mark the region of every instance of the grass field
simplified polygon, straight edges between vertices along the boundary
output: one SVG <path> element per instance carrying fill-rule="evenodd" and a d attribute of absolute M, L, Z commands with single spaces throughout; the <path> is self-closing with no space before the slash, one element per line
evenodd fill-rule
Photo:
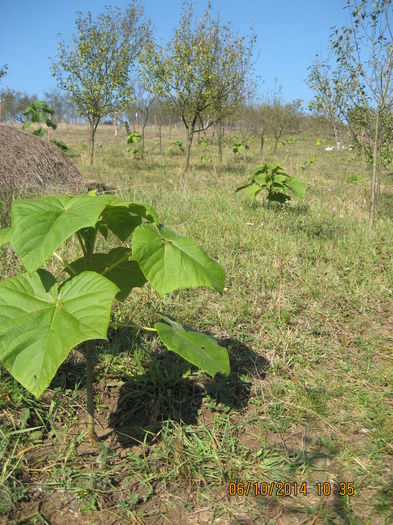
<path fill-rule="evenodd" d="M 260 163 L 256 141 L 244 157 L 235 158 L 227 136 L 222 168 L 217 166 L 215 146 L 208 153 L 214 161 L 202 159 L 206 152 L 195 142 L 188 179 L 181 177 L 182 156 L 173 144 L 181 130 L 163 131 L 163 156 L 150 128 L 145 159 L 135 159 L 128 153 L 123 129 L 114 145 L 111 128 L 98 128 L 95 168 L 88 167 L 85 127 L 60 127 L 54 135 L 71 146 L 70 157 L 86 178 L 114 186 L 120 196 L 154 205 L 163 223 L 197 241 L 226 270 L 226 287 L 222 295 L 207 289 L 180 291 L 161 298 L 148 287 L 134 291 L 126 302 L 115 305 L 115 319 L 150 324 L 161 310 L 200 330 L 213 334 L 230 351 L 231 377 L 214 381 L 163 348 L 154 337 L 126 330 L 110 332 L 109 343 L 96 344 L 95 397 L 99 446 L 93 447 L 86 439 L 86 394 L 82 348 L 74 350 L 59 371 L 49 390 L 37 401 L 1 368 L 0 404 L 0 524 L 216 524 L 393 524 L 393 346 L 392 323 L 393 301 L 393 174 L 383 174 L 383 192 L 374 229 L 368 228 L 368 176 L 354 151 L 328 152 L 315 144 L 319 137 L 304 133 L 296 136 L 296 142 L 281 144 L 274 157 L 268 140 L 264 160 L 279 162 L 308 185 L 304 201 L 293 200 L 285 209 L 267 208 L 260 195 L 257 205 L 233 192 Z M 11 249 L 2 248 L 0 261 L 2 276 L 17 274 L 22 269 Z M 316 154 L 316 161 L 304 169 L 300 167 Z M 338 482 L 342 483 L 343 496 L 336 494 Z M 48 264 L 56 272 L 55 261 Z"/>

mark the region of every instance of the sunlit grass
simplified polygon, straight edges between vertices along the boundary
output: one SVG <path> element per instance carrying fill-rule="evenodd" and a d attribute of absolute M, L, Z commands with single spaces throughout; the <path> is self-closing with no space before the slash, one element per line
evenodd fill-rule
<path fill-rule="evenodd" d="M 315 144 L 317 137 L 305 132 L 295 144 L 282 144 L 274 157 L 268 140 L 263 161 L 277 161 L 308 185 L 305 201 L 294 200 L 286 210 L 268 209 L 261 198 L 253 205 L 233 190 L 261 163 L 256 142 L 247 153 L 247 160 L 235 158 L 230 148 L 231 138 L 227 135 L 223 166 L 219 167 L 214 145 L 211 149 L 212 162 L 201 162 L 202 148 L 195 143 L 188 177 L 181 177 L 182 155 L 170 155 L 169 130 L 164 130 L 164 156 L 160 156 L 154 129 L 149 129 L 145 159 L 135 161 L 128 152 L 123 129 L 114 145 L 111 128 L 98 130 L 95 166 L 89 168 L 84 129 L 57 129 L 56 136 L 71 146 L 71 157 L 86 178 L 115 186 L 120 196 L 155 205 L 161 221 L 178 232 L 189 235 L 226 269 L 226 286 L 222 295 L 209 290 L 179 291 L 161 299 L 148 287 L 135 291 L 126 302 L 114 307 L 116 319 L 154 322 L 161 310 L 196 328 L 213 333 L 229 350 L 232 367 L 231 378 L 212 381 L 174 355 L 165 352 L 154 338 L 123 331 L 110 334 L 109 344 L 97 345 L 96 389 L 97 427 L 103 438 L 100 450 L 93 450 L 84 443 L 85 399 L 83 356 L 75 350 L 41 400 L 35 401 L 3 371 L 0 391 L 3 488 L 0 492 L 0 511 L 15 520 L 44 518 L 53 523 L 61 519 L 54 509 L 60 505 L 53 495 L 62 490 L 73 512 L 81 512 L 85 523 L 111 523 L 110 519 L 140 523 L 212 523 L 220 518 L 248 523 L 342 523 L 389 523 L 392 516 L 392 389 L 393 231 L 391 219 L 391 176 L 383 174 L 384 193 L 374 229 L 368 227 L 368 179 L 364 168 L 354 152 L 327 152 Z M 310 489 L 308 497 L 228 497 L 229 481 L 306 481 Z M 318 498 L 315 488 L 317 481 L 354 481 L 356 492 L 353 498 Z M 3 247 L 1 261 L 2 276 L 19 272 L 13 251 Z M 77 255 L 77 244 L 69 243 L 69 259 Z M 181 130 L 172 130 L 171 141 L 182 138 Z M 316 160 L 302 171 L 301 166 L 316 154 Z M 58 271 L 55 261 L 48 262 L 50 270 Z"/>

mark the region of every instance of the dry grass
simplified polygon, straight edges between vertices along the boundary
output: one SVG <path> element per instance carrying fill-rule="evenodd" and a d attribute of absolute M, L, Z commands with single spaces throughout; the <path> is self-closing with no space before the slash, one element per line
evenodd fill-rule
<path fill-rule="evenodd" d="M 22 132 L 14 126 L 0 125 L 0 143 L 1 147 L 0 164 L 0 193 L 5 194 L 9 193 L 16 194 L 30 190 L 43 189 L 54 186 L 63 190 L 72 188 L 77 192 L 81 179 L 81 174 L 69 161 L 58 147 L 30 134 Z"/>

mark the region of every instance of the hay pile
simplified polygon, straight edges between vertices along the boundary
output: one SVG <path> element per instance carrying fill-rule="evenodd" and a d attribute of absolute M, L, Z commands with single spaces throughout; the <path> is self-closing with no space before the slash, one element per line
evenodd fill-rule
<path fill-rule="evenodd" d="M 82 186 L 80 172 L 71 164 L 67 158 L 57 146 L 50 144 L 45 140 L 20 131 L 14 127 L 6 125 L 0 125 L 0 194 L 10 193 L 14 194 L 25 193 L 36 189 L 51 190 L 55 188 L 67 192 L 78 192 Z"/>

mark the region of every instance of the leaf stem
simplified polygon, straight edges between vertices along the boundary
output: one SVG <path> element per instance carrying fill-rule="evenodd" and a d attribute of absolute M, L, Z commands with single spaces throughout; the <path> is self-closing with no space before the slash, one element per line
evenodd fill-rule
<path fill-rule="evenodd" d="M 142 326 L 135 323 L 128 323 L 112 322 L 114 323 L 110 323 L 110 327 L 114 328 L 123 327 L 133 328 L 137 330 L 142 330 L 146 331 L 157 332 L 158 331 L 154 328 Z"/>
<path fill-rule="evenodd" d="M 58 254 L 55 251 L 53 254 L 62 264 L 65 268 L 68 268 L 73 275 L 77 275 L 77 273 L 67 261 Z"/>
<path fill-rule="evenodd" d="M 131 253 L 128 253 L 119 259 L 111 265 L 108 267 L 102 272 L 101 271 L 101 275 L 105 275 L 111 271 L 123 262 L 127 260 L 131 257 Z"/>
<path fill-rule="evenodd" d="M 86 247 L 83 241 L 81 234 L 78 232 L 76 232 L 76 235 L 81 246 L 81 247 L 85 260 L 87 260 L 87 252 Z"/>

